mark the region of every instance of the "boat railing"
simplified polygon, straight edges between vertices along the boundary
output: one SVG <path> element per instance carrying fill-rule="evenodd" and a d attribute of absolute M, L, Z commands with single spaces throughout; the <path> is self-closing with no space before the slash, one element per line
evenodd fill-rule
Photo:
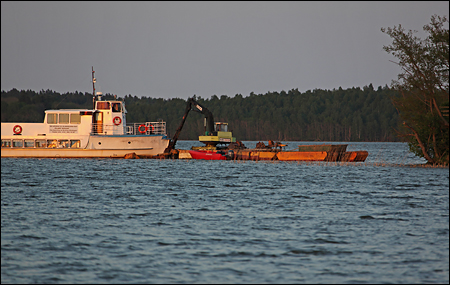
<path fill-rule="evenodd" d="M 144 135 L 161 134 L 166 135 L 166 122 L 159 121 L 157 122 L 133 123 L 125 125 L 122 130 L 122 126 L 118 126 L 113 124 L 92 124 L 92 134 L 111 135 L 120 135 L 124 134 L 131 135 Z"/>
<path fill-rule="evenodd" d="M 162 121 L 157 121 L 159 122 L 153 122 L 137 123 L 127 124 L 126 129 L 126 133 L 129 135 L 143 135 L 160 134 L 165 135 L 166 133 L 166 122 Z"/>
<path fill-rule="evenodd" d="M 92 126 L 92 134 L 111 135 L 119 135 L 123 134 L 123 127 L 112 124 L 103 124 L 93 123 Z"/>

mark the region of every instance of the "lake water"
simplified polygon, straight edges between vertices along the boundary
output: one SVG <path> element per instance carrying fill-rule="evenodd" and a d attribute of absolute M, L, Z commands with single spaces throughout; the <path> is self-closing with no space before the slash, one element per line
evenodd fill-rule
<path fill-rule="evenodd" d="M 449 283 L 449 168 L 410 167 L 425 162 L 410 153 L 405 143 L 349 143 L 348 150 L 368 150 L 370 155 L 363 163 L 307 163 L 303 162 L 112 159 L 1 159 L 1 283 L 8 283 Z M 178 148 L 188 149 L 196 142 L 182 141 L 177 143 Z M 287 142 L 289 150 L 302 142 Z M 247 147 L 253 147 L 257 142 L 244 142 Z"/>

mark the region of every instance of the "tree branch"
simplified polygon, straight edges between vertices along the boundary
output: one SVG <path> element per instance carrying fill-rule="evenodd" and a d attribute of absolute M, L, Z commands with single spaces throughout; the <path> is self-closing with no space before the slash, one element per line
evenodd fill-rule
<path fill-rule="evenodd" d="M 426 150 L 424 145 L 420 139 L 420 138 L 417 132 L 405 122 L 402 123 L 413 132 L 416 139 L 419 145 L 426 160 L 430 163 L 436 163 L 428 154 Z"/>

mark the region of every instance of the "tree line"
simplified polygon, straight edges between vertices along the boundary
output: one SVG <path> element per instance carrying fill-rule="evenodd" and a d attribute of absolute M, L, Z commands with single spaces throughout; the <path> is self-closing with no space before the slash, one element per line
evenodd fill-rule
<path fill-rule="evenodd" d="M 296 89 L 278 92 L 268 92 L 264 94 L 255 94 L 251 92 L 247 97 L 237 93 L 234 97 L 213 95 L 209 99 L 193 96 L 195 100 L 210 110 L 214 116 L 215 121 L 228 122 L 233 135 L 239 140 L 265 141 L 269 140 L 290 141 L 400 141 L 395 131 L 399 123 L 398 113 L 390 99 L 399 95 L 397 91 L 386 86 L 375 89 L 370 83 L 369 86 L 349 88 L 345 90 L 341 88 L 330 90 L 314 89 L 302 93 Z M 42 122 L 45 109 L 93 109 L 92 93 L 71 92 L 62 94 L 49 90 L 34 91 L 13 89 L 9 91 L 1 91 L 1 122 Z M 185 111 L 187 100 L 178 98 L 166 99 L 127 95 L 117 98 L 125 101 L 127 112 L 127 123 L 162 120 L 166 121 L 169 136 L 172 136 L 180 123 Z M 179 138 L 183 140 L 197 140 L 204 130 L 204 118 L 202 114 L 190 112 Z M 105 94 L 102 99 L 113 99 L 113 94 Z"/>

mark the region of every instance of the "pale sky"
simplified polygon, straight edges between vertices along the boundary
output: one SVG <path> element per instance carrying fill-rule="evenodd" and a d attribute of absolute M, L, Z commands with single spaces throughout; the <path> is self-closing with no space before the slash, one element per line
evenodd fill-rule
<path fill-rule="evenodd" d="M 93 65 L 97 81 L 97 91 L 123 96 L 127 95 L 157 98 L 187 98 L 196 95 L 206 99 L 214 95 L 234 97 L 237 93 L 247 97 L 252 92 L 259 94 L 297 89 L 301 92 L 316 89 L 363 87 L 372 83 L 374 87 L 390 85 L 401 69 L 389 60 L 395 59 L 383 50 L 383 46 L 391 43 L 393 39 L 379 30 L 401 24 L 405 29 L 418 30 L 420 35 L 425 35 L 422 28 L 429 23 L 432 15 L 449 16 L 449 1 L 351 2 L 257 2 L 114 2 L 41 2 L 1 1 L 1 90 L 8 91 L 12 88 L 37 91 L 49 89 L 58 92 L 92 92 L 91 69 Z"/>

